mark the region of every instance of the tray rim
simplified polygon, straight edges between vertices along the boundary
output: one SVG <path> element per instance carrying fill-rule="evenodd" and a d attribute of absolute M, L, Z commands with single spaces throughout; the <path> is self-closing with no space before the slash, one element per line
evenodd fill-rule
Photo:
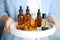
<path fill-rule="evenodd" d="M 48 32 L 49 30 L 52 30 L 52 33 L 49 34 L 49 35 L 47 35 L 47 36 L 53 35 L 55 33 L 55 25 L 54 25 L 54 28 L 48 29 L 48 30 L 44 30 L 44 31 L 23 31 L 23 30 L 14 29 L 16 31 L 15 34 L 13 32 L 11 32 L 11 27 L 14 24 L 16 25 L 17 22 L 13 23 L 10 25 L 10 31 L 12 35 L 18 36 L 17 37 L 24 37 L 27 38 L 28 37 L 28 38 L 42 38 L 43 36 L 42 37 L 40 36 L 40 37 L 39 36 L 34 37 L 34 35 L 31 37 L 31 36 L 30 37 L 28 36 L 28 33 L 31 33 L 32 34 L 32 33 L 36 33 L 37 34 L 37 33 L 39 34 L 41 32 L 42 34 L 43 32 Z M 24 32 L 25 34 L 23 34 L 23 36 L 22 35 L 21 36 L 20 35 L 15 35 L 17 31 L 19 31 L 23 33 Z M 53 31 L 52 29 L 54 29 Z M 25 35 L 25 36 L 24 36 Z M 46 36 L 46 35 L 45 36 Z"/>

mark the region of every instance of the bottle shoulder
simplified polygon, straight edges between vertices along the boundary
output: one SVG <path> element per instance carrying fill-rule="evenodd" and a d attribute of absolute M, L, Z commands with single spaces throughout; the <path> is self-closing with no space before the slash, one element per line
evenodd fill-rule
<path fill-rule="evenodd" d="M 31 17 L 31 14 L 27 12 L 25 15 L 30 15 Z"/>

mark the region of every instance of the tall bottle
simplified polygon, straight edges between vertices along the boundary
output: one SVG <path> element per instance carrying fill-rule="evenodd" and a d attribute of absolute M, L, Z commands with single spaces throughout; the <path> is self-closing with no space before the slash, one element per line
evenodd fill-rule
<path fill-rule="evenodd" d="M 21 26 L 24 22 L 24 18 L 22 6 L 20 6 L 18 18 L 18 26 Z"/>
<path fill-rule="evenodd" d="M 26 22 L 30 20 L 31 20 L 31 16 L 29 6 L 27 6 L 26 13 L 24 17 L 24 22 Z"/>
<path fill-rule="evenodd" d="M 37 30 L 40 30 L 41 28 L 41 21 L 42 21 L 40 9 L 38 9 L 36 20 L 37 28 Z"/>
<path fill-rule="evenodd" d="M 42 18 L 41 17 L 40 9 L 38 9 L 36 20 L 37 22 L 37 26 L 40 27 L 41 25 Z"/>

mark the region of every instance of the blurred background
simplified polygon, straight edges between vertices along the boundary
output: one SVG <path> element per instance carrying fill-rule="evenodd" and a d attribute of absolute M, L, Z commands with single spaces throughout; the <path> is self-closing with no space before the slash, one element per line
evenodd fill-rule
<path fill-rule="evenodd" d="M 58 29 L 55 34 L 49 37 L 50 40 L 60 40 L 60 0 L 56 0 L 56 10 L 55 8 L 56 12 L 56 18 L 58 25 Z"/>

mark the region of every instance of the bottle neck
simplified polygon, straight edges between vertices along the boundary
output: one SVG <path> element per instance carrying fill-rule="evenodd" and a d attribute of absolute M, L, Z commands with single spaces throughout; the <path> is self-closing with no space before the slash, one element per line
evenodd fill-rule
<path fill-rule="evenodd" d="M 29 13 L 31 12 L 27 12 L 25 13 Z"/>

